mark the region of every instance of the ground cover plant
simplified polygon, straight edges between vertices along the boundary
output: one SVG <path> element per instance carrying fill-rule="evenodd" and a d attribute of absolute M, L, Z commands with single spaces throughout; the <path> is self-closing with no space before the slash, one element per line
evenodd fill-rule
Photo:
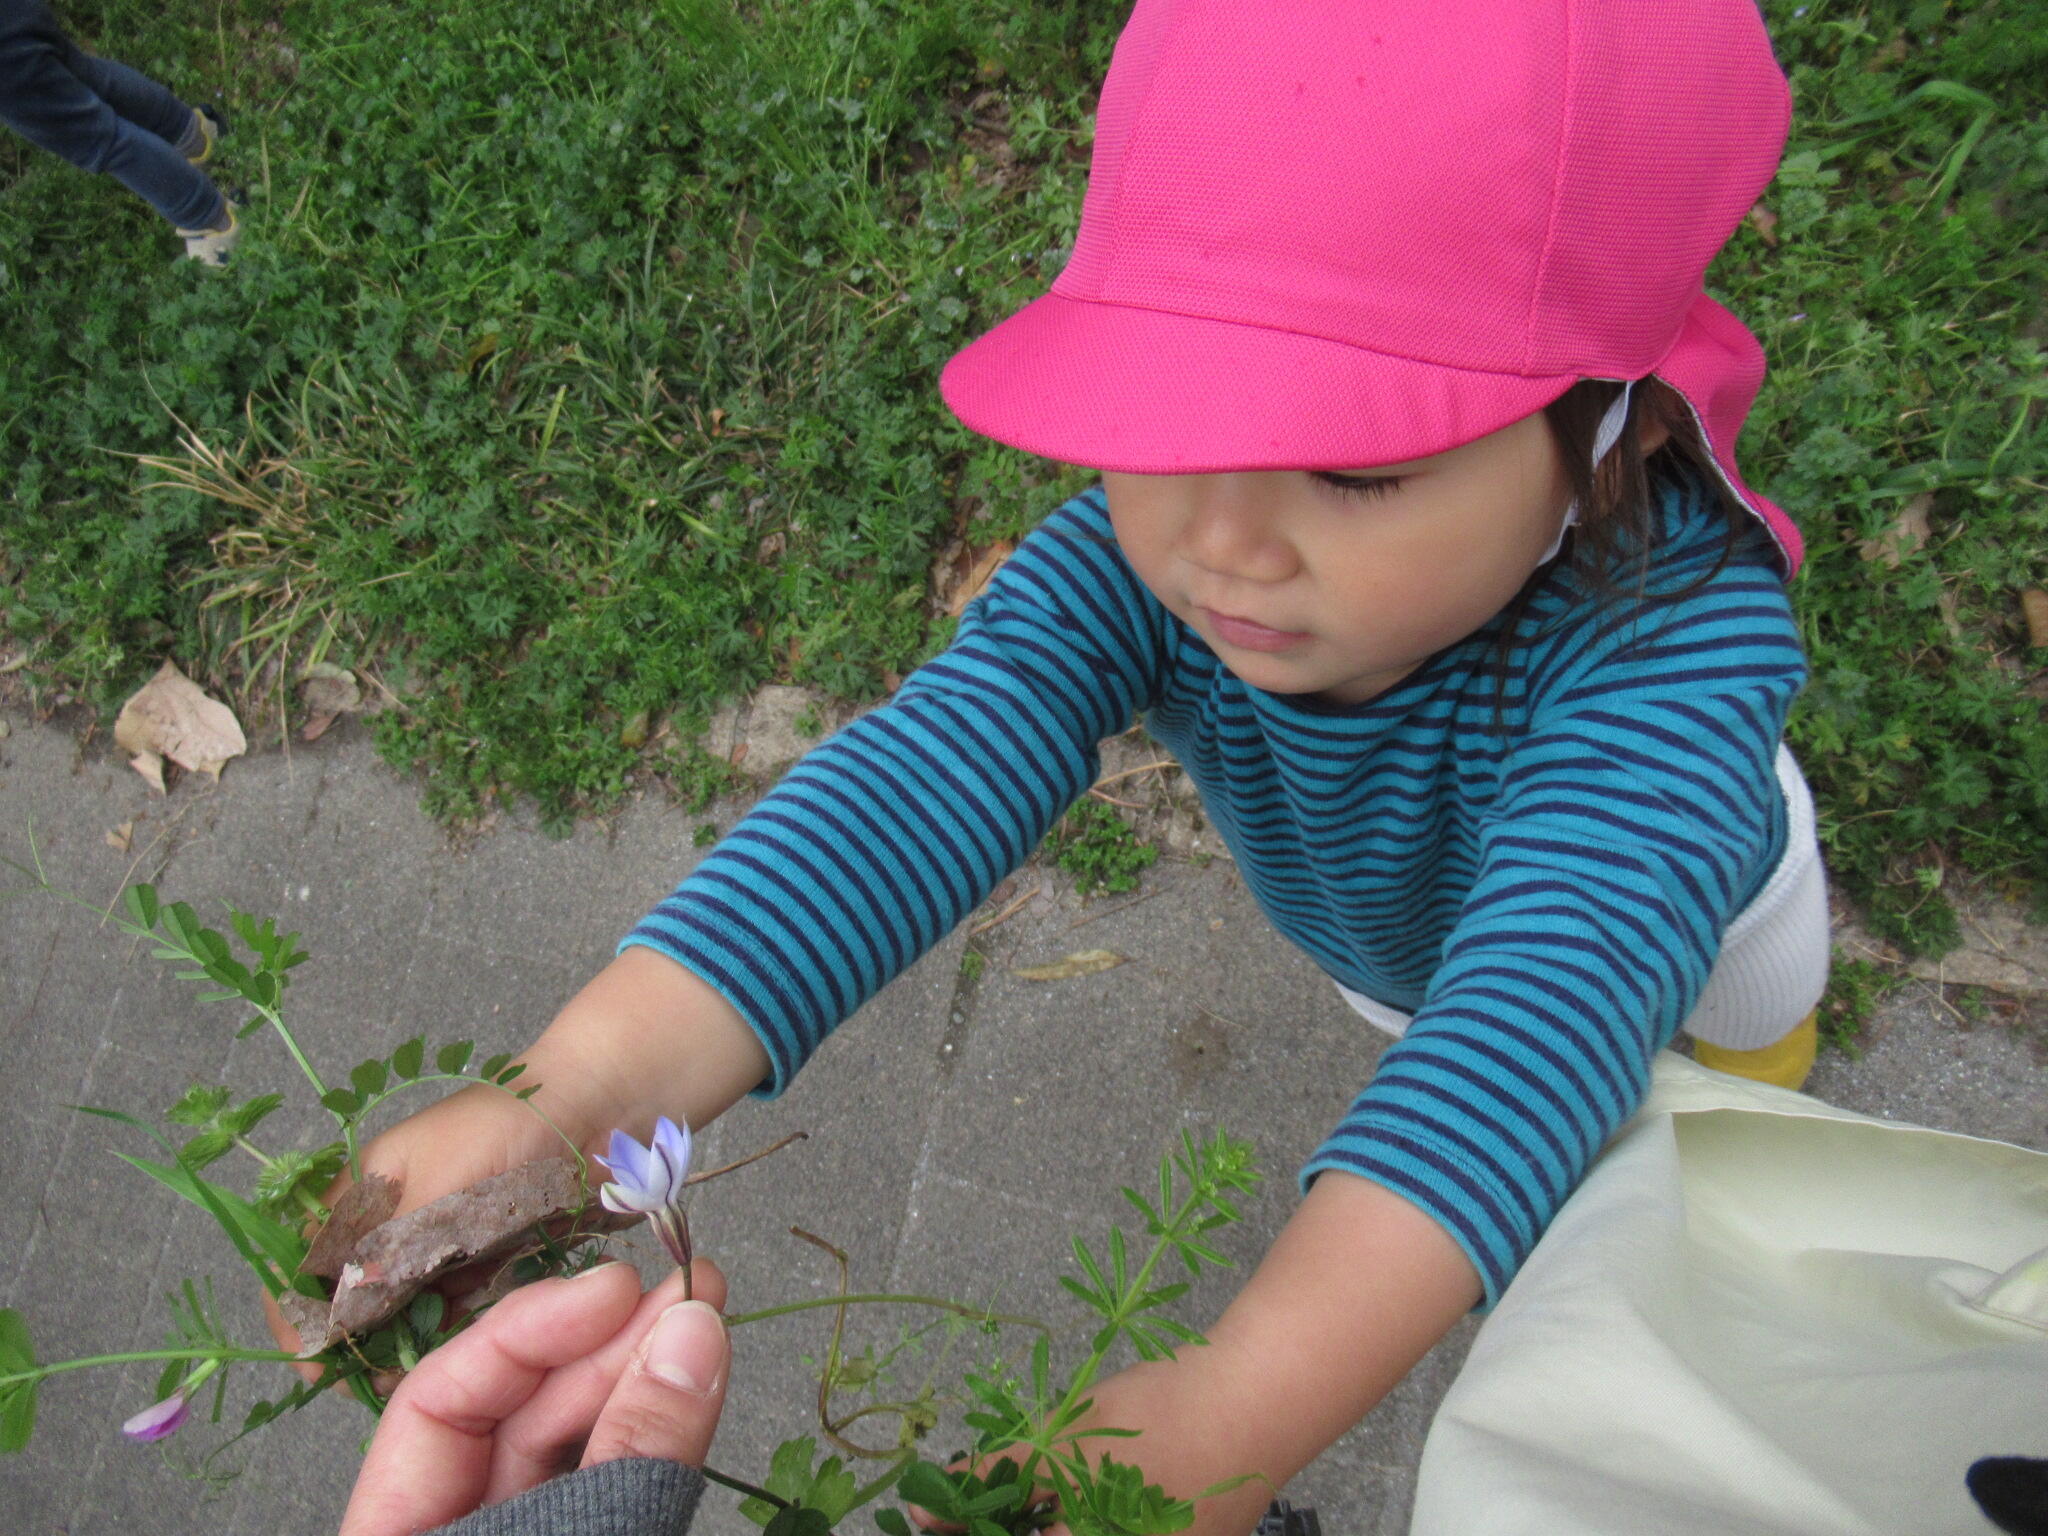
<path fill-rule="evenodd" d="M 945 638 L 949 619 L 928 588 L 934 550 L 1015 536 L 1081 478 L 970 439 L 937 404 L 936 369 L 967 336 L 1042 289 L 1064 260 L 1085 175 L 1088 116 L 1124 7 L 959 0 L 662 0 L 641 8 L 404 0 L 225 1 L 203 11 L 79 0 L 64 9 L 84 38 L 237 113 L 226 173 L 248 185 L 250 239 L 226 275 L 171 265 L 172 242 L 121 192 L 0 139 L 1 660 L 40 703 L 74 695 L 106 713 L 167 657 L 254 716 L 284 707 L 307 664 L 343 662 L 386 685 L 378 743 L 451 819 L 524 795 L 556 825 L 612 801 L 641 770 L 704 782 L 694 729 L 721 697 L 772 677 L 871 699 Z M 1889 938 L 1938 949 L 1955 936 L 1940 883 L 1958 864 L 2023 890 L 2048 864 L 2048 655 L 2021 616 L 2048 563 L 2048 435 L 2041 427 L 2048 204 L 2048 16 L 2019 0 L 1769 0 L 1765 10 L 1796 95 L 1786 166 L 1709 281 L 1760 333 L 1774 366 L 1742 449 L 1752 481 L 1795 513 L 1811 546 L 1797 595 L 1815 675 L 1791 731 L 1819 797 L 1830 867 Z"/>

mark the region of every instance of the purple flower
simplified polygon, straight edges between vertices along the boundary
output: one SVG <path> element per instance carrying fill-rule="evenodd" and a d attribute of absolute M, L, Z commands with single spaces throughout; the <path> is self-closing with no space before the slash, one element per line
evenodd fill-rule
<path fill-rule="evenodd" d="M 182 1388 L 170 1396 L 131 1417 L 122 1424 L 122 1433 L 128 1438 L 141 1444 L 164 1440 L 178 1430 L 189 1416 L 190 1406 L 186 1391 Z"/>
<path fill-rule="evenodd" d="M 601 1202 L 609 1210 L 622 1215 L 643 1214 L 649 1218 L 686 1278 L 686 1295 L 691 1251 L 687 1221 L 682 1202 L 691 1152 L 691 1134 L 688 1127 L 660 1116 L 651 1142 L 646 1147 L 620 1129 L 613 1130 L 607 1155 L 595 1159 L 614 1176 L 600 1191 Z"/>
<path fill-rule="evenodd" d="M 691 1153 L 691 1134 L 686 1125 L 680 1126 L 665 1116 L 658 1118 L 651 1144 L 644 1146 L 620 1129 L 612 1131 L 608 1155 L 595 1159 L 609 1170 L 617 1182 L 607 1183 L 600 1192 L 604 1207 L 618 1214 L 651 1214 L 679 1202 L 684 1185 Z"/>

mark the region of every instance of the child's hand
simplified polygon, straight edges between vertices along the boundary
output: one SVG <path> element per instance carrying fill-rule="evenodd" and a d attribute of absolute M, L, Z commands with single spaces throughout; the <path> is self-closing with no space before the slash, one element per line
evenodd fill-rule
<path fill-rule="evenodd" d="M 1198 1346 L 1185 1346 L 1174 1361 L 1144 1363 L 1107 1378 L 1090 1391 L 1095 1406 L 1078 1426 L 1137 1430 L 1137 1436 L 1080 1438 L 1071 1448 L 1094 1466 L 1106 1452 L 1119 1463 L 1141 1467 L 1147 1482 L 1159 1484 L 1172 1497 L 1191 1498 L 1205 1488 L 1257 1470 L 1246 1462 L 1257 1453 L 1230 1429 L 1236 1413 L 1218 1410 L 1218 1404 L 1231 1401 L 1229 1372 L 1212 1370 L 1221 1358 Z M 1242 1486 L 1196 1503 L 1192 1536 L 1245 1536 L 1257 1523 L 1279 1487 L 1256 1476 Z M 952 1534 L 961 1528 L 916 1513 L 924 1529 Z M 1049 1536 L 1069 1536 L 1064 1522 L 1051 1526 Z M 1041 1480 L 1038 1492 L 1049 1503 L 1053 1492 Z"/>
<path fill-rule="evenodd" d="M 534 1158 L 565 1154 L 570 1141 L 586 1154 L 603 1150 L 612 1128 L 623 1128 L 645 1140 L 657 1115 L 666 1114 L 700 1129 L 769 1073 L 766 1054 L 755 1036 L 718 992 L 664 956 L 636 946 L 617 957 L 563 1009 L 537 1043 L 518 1058 L 528 1067 L 515 1086 L 540 1089 L 528 1102 L 484 1084 L 467 1088 L 393 1126 L 362 1149 L 362 1168 L 401 1182 L 397 1216 Z M 266 1313 L 281 1348 L 299 1349 L 296 1334 L 266 1297 Z M 345 1174 L 321 1198 L 330 1206 L 350 1181 Z M 293 1367 L 310 1381 L 318 1374 L 310 1367 Z"/>

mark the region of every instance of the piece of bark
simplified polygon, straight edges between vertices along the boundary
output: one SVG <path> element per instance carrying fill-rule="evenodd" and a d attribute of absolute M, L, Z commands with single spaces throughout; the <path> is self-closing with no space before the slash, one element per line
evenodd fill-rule
<path fill-rule="evenodd" d="M 276 1298 L 280 1312 L 298 1335 L 302 1354 L 326 1350 L 343 1336 L 332 1325 L 329 1303 L 292 1291 L 285 1291 Z"/>
<path fill-rule="evenodd" d="M 375 1329 L 403 1308 L 419 1290 L 447 1271 L 515 1249 L 536 1226 L 577 1209 L 585 1200 L 576 1164 L 567 1158 L 539 1159 L 477 1183 L 382 1224 L 361 1239 L 340 1273 L 330 1317 L 336 1331 L 353 1337 Z"/>
<path fill-rule="evenodd" d="M 313 1241 L 299 1272 L 331 1279 L 338 1278 L 361 1238 L 390 1219 L 400 1199 L 401 1185 L 383 1175 L 371 1175 L 347 1189 L 332 1207 L 330 1218 Z"/>

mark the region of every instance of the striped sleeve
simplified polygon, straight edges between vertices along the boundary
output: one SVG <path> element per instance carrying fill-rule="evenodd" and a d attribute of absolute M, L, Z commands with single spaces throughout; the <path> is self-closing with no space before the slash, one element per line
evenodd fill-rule
<path fill-rule="evenodd" d="M 887 705 L 857 720 L 807 754 L 678 888 L 635 927 L 620 947 L 643 944 L 675 959 L 719 990 L 760 1036 L 773 1068 L 762 1093 L 779 1093 L 832 1029 L 942 938 L 1029 855 L 1097 775 L 1099 741 L 1126 728 L 1157 689 L 1162 616 L 1115 549 L 1098 492 L 1065 505 L 1028 537 L 965 616 L 950 647 L 907 680 Z"/>
<path fill-rule="evenodd" d="M 1442 1222 L 1476 1265 L 1492 1305 L 1608 1137 L 1644 1100 L 1652 1055 L 1672 1037 L 1702 990 L 1726 924 L 1768 877 L 1784 845 L 1784 812 L 1772 765 L 1787 711 L 1805 671 L 1784 591 L 1759 563 L 1722 568 L 1696 593 L 1634 620 L 1602 620 L 1549 647 L 1532 720 L 1505 762 L 1499 796 L 1480 829 L 1477 873 L 1413 1023 L 1303 1174 L 1343 1169 L 1393 1188 Z"/>

